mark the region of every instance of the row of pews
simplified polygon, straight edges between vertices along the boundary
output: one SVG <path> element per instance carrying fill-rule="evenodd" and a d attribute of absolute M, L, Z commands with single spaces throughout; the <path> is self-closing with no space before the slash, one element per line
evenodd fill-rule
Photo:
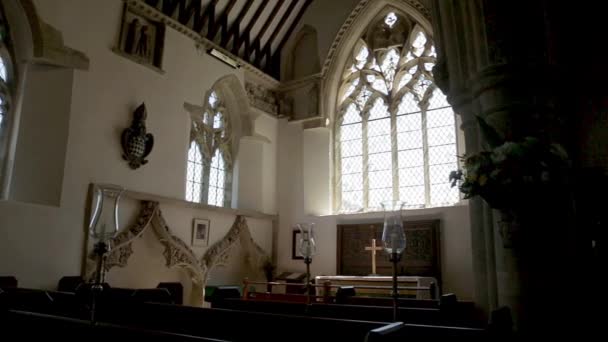
<path fill-rule="evenodd" d="M 507 335 L 478 321 L 468 322 L 451 320 L 455 316 L 443 316 L 441 302 L 420 304 L 430 307 L 403 307 L 405 322 L 393 322 L 380 314 L 380 309 L 362 305 L 340 304 L 328 304 L 324 307 L 315 304 L 287 303 L 245 300 L 241 298 L 219 297 L 212 301 L 212 308 L 191 307 L 168 303 L 152 302 L 163 297 L 112 296 L 112 289 L 105 289 L 97 298 L 95 308 L 95 324 L 91 323 L 91 292 L 84 289 L 76 293 L 15 288 L 0 288 L 0 320 L 3 324 L 3 334 L 16 334 L 21 338 L 40 336 L 65 339 L 84 338 L 95 341 L 132 338 L 156 341 L 306 341 L 317 340 L 362 341 L 405 341 L 412 337 L 463 337 L 473 340 L 496 340 Z M 420 314 L 425 318 L 416 318 L 420 312 L 430 312 L 434 314 Z"/>

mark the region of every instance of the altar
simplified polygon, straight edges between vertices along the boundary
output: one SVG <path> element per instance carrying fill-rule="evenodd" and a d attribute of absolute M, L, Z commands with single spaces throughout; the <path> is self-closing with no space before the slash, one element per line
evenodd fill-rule
<path fill-rule="evenodd" d="M 393 278 L 390 276 L 315 276 L 316 296 L 324 296 L 328 286 L 322 286 L 328 283 L 333 286 L 329 288 L 330 295 L 334 296 L 339 286 L 354 286 L 357 295 L 370 296 L 390 296 L 392 290 Z M 407 276 L 398 276 L 398 284 L 400 297 L 406 298 L 427 299 L 432 299 L 431 290 L 434 294 L 434 298 L 439 298 L 439 289 L 437 285 L 437 279 L 433 277 Z"/>

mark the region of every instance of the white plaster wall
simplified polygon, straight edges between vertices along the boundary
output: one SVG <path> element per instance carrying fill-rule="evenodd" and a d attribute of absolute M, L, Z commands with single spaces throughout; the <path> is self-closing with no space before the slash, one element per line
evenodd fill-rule
<path fill-rule="evenodd" d="M 10 187 L 10 198 L 16 200 L 58 206 L 60 203 L 67 144 L 70 113 L 72 85 L 74 70 L 43 65 L 29 65 L 26 75 L 27 81 L 24 88 L 24 98 L 29 99 L 36 99 L 36 101 L 24 101 L 21 112 L 12 181 Z"/>
<path fill-rule="evenodd" d="M 314 140 L 315 131 L 303 131 L 300 124 L 281 121 L 279 132 L 279 167 L 278 188 L 290 190 L 279 192 L 279 224 L 278 263 L 279 271 L 305 271 L 305 266 L 302 260 L 291 260 L 291 254 L 293 225 L 298 222 L 315 222 L 317 253 L 311 265 L 312 275 L 336 275 L 337 224 L 361 222 L 383 222 L 383 213 L 375 213 L 344 215 L 317 215 L 321 209 L 315 203 L 327 203 L 327 191 L 309 191 L 315 178 L 320 185 L 328 184 L 329 174 L 329 162 L 322 163 L 314 160 L 326 157 L 327 146 L 321 146 L 322 142 L 329 145 L 329 139 L 317 138 L 317 144 L 303 146 L 303 142 Z M 404 213 L 405 220 L 441 219 L 441 262 L 444 292 L 452 292 L 462 299 L 471 299 L 473 295 L 473 278 L 470 223 L 468 205 L 465 204 L 453 207 L 410 210 Z M 317 156 L 312 152 L 313 148 L 317 151 Z"/>
<path fill-rule="evenodd" d="M 262 174 L 263 146 L 266 142 L 254 137 L 246 137 L 240 140 L 239 155 L 235 164 L 235 173 L 238 178 L 238 196 L 237 207 L 249 210 L 260 210 L 263 202 L 262 197 Z"/>
<path fill-rule="evenodd" d="M 260 210 L 265 213 L 273 214 L 277 214 L 277 188 L 276 184 L 277 180 L 277 154 L 278 132 L 278 119 L 265 115 L 261 115 L 254 121 L 254 132 L 268 139 L 267 143 L 263 144 L 262 149 L 262 153 L 263 157 L 262 162 L 263 169 L 262 180 L 262 202 Z"/>
<path fill-rule="evenodd" d="M 359 0 L 334 0 L 330 1 L 313 1 L 305 13 L 299 26 L 301 27 L 305 24 L 309 25 L 315 28 L 318 34 L 318 44 L 320 60 L 322 66 L 338 31 L 355 7 L 359 2 Z"/>
<path fill-rule="evenodd" d="M 167 27 L 162 75 L 115 54 L 111 50 L 118 36 L 123 4 L 122 0 L 35 0 L 40 17 L 63 33 L 65 44 L 83 52 L 90 58 L 90 70 L 74 72 L 68 142 L 61 202 L 58 208 L 4 201 L 0 202 L 0 274 L 16 275 L 23 287 L 54 288 L 61 276 L 80 274 L 83 257 L 85 209 L 85 200 L 89 182 L 102 182 L 120 184 L 129 189 L 177 198 L 184 198 L 186 168 L 185 162 L 190 125 L 188 115 L 183 109 L 184 101 L 202 105 L 204 93 L 222 76 L 233 72 L 242 82 L 242 71 L 232 69 L 212 57 L 198 53 L 192 40 Z M 131 170 L 121 157 L 120 132 L 131 123 L 132 112 L 141 102 L 145 102 L 148 110 L 147 128 L 155 137 L 155 147 L 148 159 L 150 163 L 137 170 Z M 54 113 L 40 113 L 48 116 Z"/>

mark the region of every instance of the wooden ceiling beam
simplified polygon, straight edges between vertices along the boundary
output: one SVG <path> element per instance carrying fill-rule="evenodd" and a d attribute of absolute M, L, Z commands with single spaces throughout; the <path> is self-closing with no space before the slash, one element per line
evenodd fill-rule
<path fill-rule="evenodd" d="M 305 0 L 305 2 L 301 8 L 285 34 L 282 38 L 273 55 L 273 60 L 277 60 L 276 56 L 279 56 L 282 49 L 290 37 L 300 21 L 306 10 L 312 2 L 314 0 Z"/>
<path fill-rule="evenodd" d="M 248 23 L 246 28 L 240 33 L 238 38 L 235 42 L 232 51 L 237 56 L 240 48 L 243 43 L 246 43 L 246 50 L 250 43 L 250 36 L 249 34 L 256 21 L 256 18 L 258 18 L 269 3 L 269 0 L 264 0 L 257 9 L 251 19 Z"/>
<path fill-rule="evenodd" d="M 205 9 L 203 14 L 201 15 L 199 20 L 197 21 L 193 27 L 194 31 L 200 34 L 205 26 L 205 24 L 209 21 L 213 22 L 214 20 L 213 16 L 214 18 L 215 7 L 219 0 L 212 0 L 207 6 Z M 199 0 L 193 0 L 196 1 L 201 1 Z"/>
<path fill-rule="evenodd" d="M 223 12 L 215 22 L 212 28 L 208 31 L 207 35 L 207 39 L 213 41 L 218 31 L 223 27 L 223 31 L 226 31 L 225 27 L 228 25 L 228 17 L 237 0 L 231 0 L 225 8 Z"/>
<path fill-rule="evenodd" d="M 280 19 L 278 23 L 262 49 L 262 52 L 266 52 L 266 51 L 271 49 L 272 43 L 278 34 L 289 17 L 291 17 L 292 12 L 299 0 L 292 0 L 289 5 L 284 14 Z M 254 64 L 259 64 L 264 54 L 262 53 L 258 53 L 255 59 Z M 258 36 L 261 40 L 262 36 L 261 35 Z"/>
<path fill-rule="evenodd" d="M 194 15 L 194 21 L 193 25 L 196 26 L 198 20 L 201 20 L 201 0 L 191 0 L 186 7 L 186 2 L 184 1 L 181 2 L 179 7 L 180 9 L 178 16 L 178 22 L 188 27 L 188 23 Z"/>
<path fill-rule="evenodd" d="M 251 46 L 254 49 L 247 50 L 246 48 L 245 56 L 247 60 L 255 50 L 256 53 L 256 59 L 260 52 L 261 38 L 274 20 L 279 10 L 282 6 L 286 0 L 279 0 L 272 10 L 256 37 Z"/>
<path fill-rule="evenodd" d="M 160 0 L 145 0 L 145 3 L 152 7 L 157 8 L 157 6 Z"/>
<path fill-rule="evenodd" d="M 229 30 L 227 30 L 226 34 L 222 33 L 222 37 L 220 45 L 226 47 L 232 37 L 235 37 L 235 41 L 237 39 L 241 22 L 248 12 L 252 5 L 253 5 L 254 1 L 246 1 L 246 3 L 239 13 Z"/>
<path fill-rule="evenodd" d="M 164 0 L 162 1 L 162 5 L 160 8 L 158 7 L 159 3 L 159 0 L 146 0 L 145 3 L 159 10 L 164 14 L 170 17 L 173 17 L 177 8 L 178 8 L 178 5 L 184 6 L 187 0 Z"/>
<path fill-rule="evenodd" d="M 295 29 L 298 25 L 305 12 L 313 0 L 305 0 L 305 2 L 299 11 L 296 17 L 292 22 L 289 28 L 283 36 L 279 44 L 272 55 L 272 57 L 266 61 L 266 66 L 265 70 L 268 74 L 272 75 L 279 80 L 280 76 L 280 62 L 281 52 L 283 48 L 293 33 Z"/>

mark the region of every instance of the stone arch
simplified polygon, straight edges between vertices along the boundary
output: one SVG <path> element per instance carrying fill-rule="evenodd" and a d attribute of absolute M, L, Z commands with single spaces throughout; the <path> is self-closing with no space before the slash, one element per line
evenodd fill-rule
<path fill-rule="evenodd" d="M 247 94 L 240 81 L 234 74 L 229 74 L 218 79 L 211 88 L 219 93 L 223 100 L 228 112 L 232 126 L 232 136 L 234 143 L 232 147 L 232 155 L 236 158 L 238 154 L 238 141 L 245 136 L 249 136 L 253 134 L 253 121 L 249 114 L 250 113 L 249 102 Z"/>
<path fill-rule="evenodd" d="M 321 67 L 319 53 L 317 33 L 316 29 L 309 25 L 304 25 L 296 35 L 291 49 L 284 62 L 283 70 L 285 70 L 285 73 L 282 80 L 287 81 L 299 79 L 321 72 Z"/>
<path fill-rule="evenodd" d="M 121 268 L 127 267 L 129 260 L 134 253 L 133 245 L 147 230 L 153 230 L 155 239 L 164 247 L 163 256 L 166 268 L 181 268 L 187 272 L 192 282 L 190 296 L 186 302 L 190 305 L 201 305 L 204 294 L 204 281 L 206 272 L 188 244 L 173 234 L 163 216 L 158 202 L 150 201 L 141 201 L 140 211 L 134 224 L 118 233 L 115 237 L 108 241 L 110 247 L 103 269 L 107 272 L 116 267 Z M 93 250 L 89 251 L 85 262 L 84 279 L 88 282 L 92 281 L 97 271 L 97 257 Z"/>
<path fill-rule="evenodd" d="M 419 1 L 415 0 L 398 1 L 394 0 L 380 0 L 376 1 L 362 0 L 352 12 L 338 33 L 331 47 L 322 69 L 324 102 L 323 105 L 325 115 L 333 124 L 334 120 L 338 90 L 344 68 L 351 52 L 358 40 L 364 35 L 368 28 L 370 23 L 374 22 L 382 13 L 391 10 L 403 13 L 409 15 L 423 27 L 428 32 L 432 33 L 432 29 L 430 21 L 430 12 Z"/>
<path fill-rule="evenodd" d="M 253 239 L 245 217 L 240 215 L 235 218 L 234 223 L 228 232 L 222 239 L 211 246 L 200 259 L 200 264 L 203 270 L 202 278 L 205 285 L 207 283 L 211 272 L 218 267 L 226 266 L 229 258 L 233 254 L 237 252 L 243 253 L 241 263 L 246 264 L 251 269 L 260 271 L 262 264 L 269 256 Z"/>
<path fill-rule="evenodd" d="M 30 77 L 32 66 L 38 64 L 59 67 L 87 70 L 89 66 L 89 58 L 83 53 L 65 46 L 61 32 L 43 21 L 39 16 L 33 0 L 16 0 L 3 2 L 3 8 L 13 44 L 12 49 L 14 54 L 11 72 L 14 80 L 11 86 L 13 92 L 12 97 L 12 105 L 10 111 L 10 126 L 7 133 L 6 162 L 0 166 L 3 175 L 2 184 L 0 184 L 1 198 L 8 198 L 15 173 L 14 168 L 17 157 L 17 136 L 21 130 L 20 125 L 22 117 L 22 107 L 26 81 L 26 77 Z M 31 199 L 20 199 L 27 201 Z"/>
<path fill-rule="evenodd" d="M 87 70 L 89 66 L 89 59 L 85 54 L 64 45 L 62 33 L 42 20 L 39 16 L 33 0 L 18 0 L 20 1 L 6 2 L 7 19 L 14 32 L 14 40 L 19 43 L 16 51 L 19 57 L 23 61 L 29 61 L 73 68 Z"/>

